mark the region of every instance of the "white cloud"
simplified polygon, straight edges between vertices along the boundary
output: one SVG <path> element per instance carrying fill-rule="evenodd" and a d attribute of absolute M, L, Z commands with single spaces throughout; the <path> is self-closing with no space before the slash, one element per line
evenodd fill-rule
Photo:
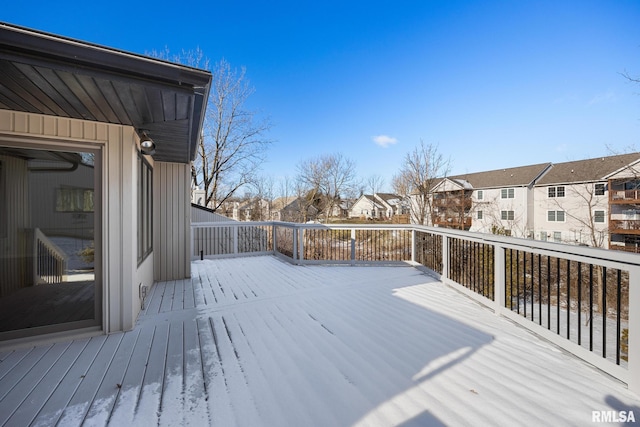
<path fill-rule="evenodd" d="M 607 92 L 599 94 L 595 96 L 588 102 L 588 106 L 615 101 L 616 97 L 615 93 L 611 90 L 607 91 Z"/>
<path fill-rule="evenodd" d="M 391 145 L 397 144 L 398 142 L 397 138 L 391 137 L 387 135 L 379 135 L 373 137 L 373 142 L 382 147 L 385 148 Z"/>

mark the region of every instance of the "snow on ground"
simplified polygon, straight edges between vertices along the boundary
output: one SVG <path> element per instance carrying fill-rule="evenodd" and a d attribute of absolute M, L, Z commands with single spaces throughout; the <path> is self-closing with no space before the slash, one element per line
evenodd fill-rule
<path fill-rule="evenodd" d="M 592 425 L 592 410 L 632 410 L 640 420 L 640 399 L 622 384 L 411 267 L 355 267 L 291 266 L 271 256 L 193 262 L 191 279 L 156 284 L 134 331 L 30 349 L 0 352 L 0 425 L 119 425 L 307 426 L 538 425 Z"/>

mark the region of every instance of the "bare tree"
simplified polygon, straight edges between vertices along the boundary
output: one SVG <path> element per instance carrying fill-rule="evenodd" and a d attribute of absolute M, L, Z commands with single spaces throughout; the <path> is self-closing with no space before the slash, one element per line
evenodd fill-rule
<path fill-rule="evenodd" d="M 298 181 L 302 187 L 307 189 L 308 200 L 321 203 L 317 207 L 320 211 L 324 211 L 327 222 L 334 209 L 340 202 L 342 196 L 353 191 L 357 184 L 357 177 L 355 171 L 355 162 L 339 153 L 312 158 L 302 161 L 298 166 Z"/>
<path fill-rule="evenodd" d="M 372 215 L 375 219 L 375 193 L 379 193 L 384 184 L 384 178 L 379 175 L 376 174 L 369 176 L 366 182 L 367 189 L 372 192 L 370 193 L 373 197 L 372 202 L 372 207 L 371 209 Z"/>
<path fill-rule="evenodd" d="M 200 49 L 184 51 L 174 56 L 166 49 L 160 52 L 150 52 L 151 56 L 212 71 L 212 84 L 203 126 L 203 130 L 197 150 L 196 158 L 192 165 L 192 178 L 194 186 L 201 186 L 205 193 L 205 205 L 215 210 L 219 209 L 223 203 L 233 197 L 239 189 L 256 181 L 256 173 L 264 159 L 266 150 L 271 142 L 264 136 L 272 126 L 268 119 L 259 120 L 256 112 L 245 110 L 245 104 L 254 91 L 247 78 L 245 68 L 234 69 L 224 58 L 211 67 L 209 60 Z"/>
<path fill-rule="evenodd" d="M 394 176 L 393 183 L 394 190 L 403 195 L 410 195 L 412 201 L 410 210 L 412 223 L 432 225 L 433 221 L 432 215 L 434 214 L 432 207 L 431 190 L 439 180 L 448 174 L 450 167 L 450 159 L 445 159 L 436 146 L 431 144 L 425 145 L 421 139 L 420 145 L 406 155 L 399 172 Z"/>
<path fill-rule="evenodd" d="M 257 122 L 255 113 L 244 110 L 244 105 L 254 90 L 245 78 L 245 69 L 235 70 L 223 59 L 214 67 L 212 89 L 204 125 L 203 137 L 199 145 L 197 160 L 193 164 L 193 178 L 195 186 L 202 183 L 206 197 L 206 203 L 215 210 L 245 185 L 255 182 L 256 173 L 264 159 L 265 150 L 270 143 L 263 135 L 272 127 L 268 121 Z"/>
<path fill-rule="evenodd" d="M 272 212 L 272 204 L 275 197 L 275 185 L 273 177 L 269 176 L 262 176 L 253 183 L 256 193 L 255 199 L 258 201 L 254 204 L 260 205 L 259 212 L 251 219 L 262 221 L 270 219 Z"/>

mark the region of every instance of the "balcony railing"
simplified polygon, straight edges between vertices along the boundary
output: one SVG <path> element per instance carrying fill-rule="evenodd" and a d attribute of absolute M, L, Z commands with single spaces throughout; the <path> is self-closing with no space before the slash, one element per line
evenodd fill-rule
<path fill-rule="evenodd" d="M 267 222 L 263 223 L 222 223 L 196 224 L 192 226 L 192 255 L 194 259 L 263 254 L 273 254 L 296 264 L 410 264 L 422 269 L 460 290 L 500 314 L 520 324 L 625 382 L 635 391 L 640 392 L 640 325 L 640 310 L 640 256 L 629 253 L 439 228 L 408 225 L 326 225 Z"/>
<path fill-rule="evenodd" d="M 640 220 L 611 220 L 609 225 L 609 229 L 611 234 L 640 234 Z"/>
<path fill-rule="evenodd" d="M 33 231 L 33 283 L 37 285 L 40 284 L 58 284 L 63 282 L 67 263 L 67 257 L 63 251 L 59 248 L 39 229 L 36 227 Z"/>
<path fill-rule="evenodd" d="M 609 199 L 611 203 L 624 203 L 636 201 L 640 201 L 640 190 L 617 190 L 613 189 L 609 191 Z"/>

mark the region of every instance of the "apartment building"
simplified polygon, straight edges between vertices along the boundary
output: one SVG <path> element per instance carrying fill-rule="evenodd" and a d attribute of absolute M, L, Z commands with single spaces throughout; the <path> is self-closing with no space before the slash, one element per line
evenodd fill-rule
<path fill-rule="evenodd" d="M 552 164 L 544 163 L 534 165 L 458 175 L 445 178 L 436 184 L 432 193 L 433 225 L 442 227 L 462 229 L 484 233 L 493 233 L 511 235 L 518 237 L 528 237 L 533 224 L 533 187 L 536 182 Z"/>
<path fill-rule="evenodd" d="M 640 152 L 554 164 L 547 163 L 453 176 L 441 179 L 434 187 L 432 193 L 432 221 L 435 226 L 463 229 L 483 233 L 503 234 L 518 237 L 640 252 Z"/>

